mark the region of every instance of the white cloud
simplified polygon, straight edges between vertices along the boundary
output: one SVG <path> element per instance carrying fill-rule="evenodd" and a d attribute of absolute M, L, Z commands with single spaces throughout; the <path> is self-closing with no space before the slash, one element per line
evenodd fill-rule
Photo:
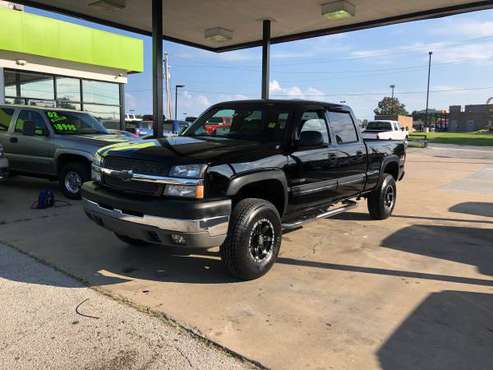
<path fill-rule="evenodd" d="M 274 81 L 270 81 L 269 88 L 270 92 L 273 97 L 277 96 L 278 97 L 292 98 L 303 99 L 313 99 L 319 97 L 323 97 L 325 93 L 313 87 L 309 87 L 304 89 L 298 86 L 292 86 L 284 88 L 277 80 L 272 80 Z"/>
<path fill-rule="evenodd" d="M 493 21 L 483 21 L 481 22 L 469 20 L 467 21 L 455 21 L 451 27 L 442 27 L 434 31 L 435 34 L 442 35 L 459 36 L 457 35 L 473 38 L 493 36 Z"/>

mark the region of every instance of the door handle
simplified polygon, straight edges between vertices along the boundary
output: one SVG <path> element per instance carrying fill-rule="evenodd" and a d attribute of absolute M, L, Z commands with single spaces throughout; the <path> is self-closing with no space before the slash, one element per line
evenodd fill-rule
<path fill-rule="evenodd" d="M 9 141 L 11 142 L 9 143 L 17 143 L 18 142 L 18 138 L 16 137 L 11 137 Z"/>
<path fill-rule="evenodd" d="M 361 151 L 359 151 L 355 154 L 357 154 L 357 157 L 362 157 L 363 156 L 363 152 Z"/>
<path fill-rule="evenodd" d="M 331 152 L 328 156 L 329 160 L 333 161 L 337 160 L 337 155 L 332 153 Z"/>

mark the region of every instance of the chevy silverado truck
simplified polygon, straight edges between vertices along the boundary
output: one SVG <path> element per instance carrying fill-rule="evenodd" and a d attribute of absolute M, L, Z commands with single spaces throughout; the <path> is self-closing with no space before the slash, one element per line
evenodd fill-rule
<path fill-rule="evenodd" d="M 131 140 L 119 134 L 110 134 L 99 121 L 87 112 L 30 106 L 16 105 L 0 105 L 0 144 L 4 147 L 5 155 L 9 160 L 11 174 L 19 174 L 58 180 L 65 196 L 71 199 L 80 199 L 81 184 L 90 179 L 91 163 L 96 151 L 103 146 Z"/>
<path fill-rule="evenodd" d="M 177 137 L 148 139 L 137 143 L 117 144 L 100 149 L 96 154 L 92 167 L 92 182 L 85 183 L 82 190 L 84 211 L 95 223 L 115 233 L 118 238 L 130 245 L 141 246 L 149 243 L 187 248 L 209 248 L 219 246 L 222 260 L 229 271 L 238 278 L 247 280 L 257 278 L 268 272 L 278 256 L 283 230 L 298 228 L 306 222 L 332 216 L 356 207 L 355 199 L 366 198 L 371 218 L 382 220 L 390 217 L 396 203 L 396 182 L 403 178 L 406 153 L 403 141 L 363 140 L 352 111 L 348 106 L 310 101 L 254 100 L 221 103 L 213 106 L 198 118 L 191 127 Z M 210 131 L 206 124 L 216 117 L 231 117 L 231 125 Z"/>

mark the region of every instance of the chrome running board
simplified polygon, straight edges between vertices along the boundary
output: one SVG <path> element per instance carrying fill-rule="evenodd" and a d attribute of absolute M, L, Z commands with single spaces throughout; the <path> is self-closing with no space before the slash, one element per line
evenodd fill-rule
<path fill-rule="evenodd" d="M 298 220 L 294 222 L 288 223 L 283 223 L 282 226 L 283 230 L 287 230 L 299 228 L 304 224 L 326 218 L 329 218 L 334 216 L 348 211 L 357 207 L 357 202 L 353 201 L 345 201 L 341 207 L 336 208 L 324 211 L 324 212 L 317 214 L 312 217 L 306 217 L 308 218 Z"/>

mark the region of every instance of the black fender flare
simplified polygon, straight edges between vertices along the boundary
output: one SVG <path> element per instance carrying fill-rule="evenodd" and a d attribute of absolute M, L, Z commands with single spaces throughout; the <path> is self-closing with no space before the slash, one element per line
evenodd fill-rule
<path fill-rule="evenodd" d="M 394 163 L 397 165 L 398 172 L 397 177 L 401 176 L 400 175 L 400 167 L 399 169 L 400 162 L 400 158 L 396 155 L 392 155 L 386 156 L 383 160 L 380 169 L 380 174 L 379 179 L 378 186 L 380 186 L 384 178 L 384 170 L 389 164 Z M 395 180 L 398 181 L 398 178 Z"/>
<path fill-rule="evenodd" d="M 283 191 L 284 200 L 283 211 L 286 211 L 288 203 L 288 183 L 284 172 L 280 169 L 269 169 L 253 173 L 249 173 L 237 176 L 231 180 L 227 189 L 226 194 L 228 197 L 232 197 L 238 194 L 244 186 L 267 180 L 274 180 L 279 181 L 282 187 Z"/>

